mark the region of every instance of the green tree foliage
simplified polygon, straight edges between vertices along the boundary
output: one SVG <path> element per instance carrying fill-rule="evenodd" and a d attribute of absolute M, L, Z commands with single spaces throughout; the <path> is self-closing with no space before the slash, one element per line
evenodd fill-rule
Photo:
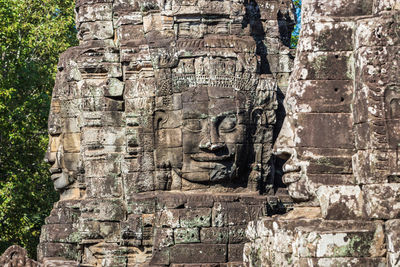
<path fill-rule="evenodd" d="M 291 36 L 291 47 L 293 48 L 297 47 L 298 42 L 299 38 L 299 35 L 301 27 L 301 0 L 292 0 L 296 15 L 296 24 Z"/>
<path fill-rule="evenodd" d="M 53 187 L 48 170 L 48 166 L 43 160 L 48 141 L 47 134 L 47 120 L 52 89 L 54 84 L 57 63 L 59 55 L 69 47 L 77 44 L 76 33 L 74 26 L 74 0 L 0 0 L 0 255 L 9 245 L 18 244 L 27 249 L 31 257 L 36 257 L 36 247 L 40 233 L 40 228 L 58 196 Z"/>

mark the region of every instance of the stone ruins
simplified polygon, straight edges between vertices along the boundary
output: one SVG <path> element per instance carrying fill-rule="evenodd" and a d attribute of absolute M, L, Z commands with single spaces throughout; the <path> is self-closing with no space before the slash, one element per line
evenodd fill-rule
<path fill-rule="evenodd" d="M 400 158 L 399 153 L 400 133 L 400 0 L 302 0 L 302 31 L 297 49 L 290 49 L 290 36 L 296 20 L 292 0 L 146 0 L 76 0 L 76 20 L 80 45 L 67 50 L 60 58 L 49 118 L 50 141 L 47 156 L 55 187 L 61 195 L 42 229 L 37 262 L 27 258 L 25 250 L 16 246 L 10 247 L 0 259 L 1 266 L 80 266 L 84 267 L 107 266 L 235 267 L 246 266 L 400 266 Z"/>

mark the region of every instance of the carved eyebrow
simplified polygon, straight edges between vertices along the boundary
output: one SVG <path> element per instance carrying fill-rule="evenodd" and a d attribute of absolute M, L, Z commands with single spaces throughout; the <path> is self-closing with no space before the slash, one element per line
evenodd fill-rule
<path fill-rule="evenodd" d="M 238 112 L 235 110 L 231 111 L 226 111 L 221 113 L 217 115 L 216 116 L 216 117 L 220 117 L 230 115 L 234 115 L 232 114 L 236 115 Z"/>
<path fill-rule="evenodd" d="M 219 114 L 213 117 L 220 117 L 230 115 L 242 115 L 246 113 L 246 111 L 242 110 L 234 110 L 230 111 L 226 111 Z"/>
<path fill-rule="evenodd" d="M 236 111 L 225 111 L 227 112 L 223 112 L 214 116 L 211 116 L 211 120 L 215 120 L 214 121 L 219 119 L 223 117 L 225 117 L 229 115 L 235 115 L 240 114 Z"/>
<path fill-rule="evenodd" d="M 191 112 L 186 112 L 188 113 L 183 113 L 183 119 L 203 119 L 208 118 L 208 115 L 203 113 Z"/>

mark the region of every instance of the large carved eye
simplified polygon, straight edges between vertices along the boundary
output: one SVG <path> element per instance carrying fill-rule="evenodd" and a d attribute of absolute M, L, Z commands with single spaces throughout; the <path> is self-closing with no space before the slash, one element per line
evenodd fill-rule
<path fill-rule="evenodd" d="M 230 132 L 234 130 L 236 126 L 237 122 L 237 119 L 235 114 L 230 114 L 232 115 L 228 115 L 223 118 L 222 119 L 219 126 L 219 130 L 222 132 Z"/>
<path fill-rule="evenodd" d="M 190 120 L 185 120 L 183 124 L 184 128 L 189 131 L 194 132 L 200 132 L 202 128 L 201 121 L 197 119 L 188 119 Z"/>

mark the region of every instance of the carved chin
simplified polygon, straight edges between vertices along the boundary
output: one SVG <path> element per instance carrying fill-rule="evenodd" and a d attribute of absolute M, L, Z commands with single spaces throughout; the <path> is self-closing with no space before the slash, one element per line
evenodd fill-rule
<path fill-rule="evenodd" d="M 305 185 L 305 184 L 300 181 L 299 182 L 295 182 L 288 185 L 288 192 L 290 196 L 294 201 L 298 202 L 302 202 L 307 201 L 311 199 L 311 197 Z"/>
<path fill-rule="evenodd" d="M 51 177 L 54 183 L 54 186 L 56 190 L 61 190 L 66 188 L 70 183 L 68 174 L 64 173 L 57 174 L 53 174 L 52 177 Z"/>
<path fill-rule="evenodd" d="M 236 165 L 232 163 L 228 164 L 226 163 L 222 164 L 222 163 L 209 162 L 208 166 L 202 166 L 196 171 L 194 170 L 190 172 L 186 172 L 182 173 L 182 178 L 191 182 L 199 182 L 203 183 L 208 182 L 217 182 L 225 180 L 230 179 L 235 175 L 236 171 Z"/>
<path fill-rule="evenodd" d="M 236 169 L 236 166 L 234 164 L 230 166 L 223 165 L 221 164 L 217 164 L 214 168 L 214 169 L 210 171 L 210 181 L 214 182 L 217 181 L 221 181 L 232 177 L 235 169 Z"/>

